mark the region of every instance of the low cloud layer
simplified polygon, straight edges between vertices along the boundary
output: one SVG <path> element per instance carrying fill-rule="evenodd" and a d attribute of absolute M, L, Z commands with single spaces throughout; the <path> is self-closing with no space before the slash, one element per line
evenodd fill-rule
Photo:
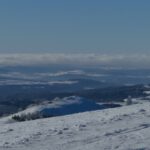
<path fill-rule="evenodd" d="M 87 54 L 53 54 L 47 53 L 49 54 L 0 54 L 0 65 L 1 67 L 6 66 L 33 66 L 52 65 L 64 65 L 83 66 L 90 66 L 109 67 L 116 67 L 125 68 L 123 67 L 130 68 L 150 68 L 150 55 L 142 54 L 136 54 L 126 55 L 116 54 L 112 55 L 102 54 L 104 55 L 98 54 L 91 54 L 93 53 Z"/>

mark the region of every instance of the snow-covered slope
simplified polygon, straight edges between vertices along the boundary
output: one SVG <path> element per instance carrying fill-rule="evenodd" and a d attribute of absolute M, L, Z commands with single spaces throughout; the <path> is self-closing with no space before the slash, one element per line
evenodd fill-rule
<path fill-rule="evenodd" d="M 33 114 L 40 114 L 38 115 L 47 117 L 67 115 L 77 113 L 83 112 L 96 110 L 100 109 L 104 109 L 112 107 L 118 107 L 121 105 L 117 104 L 97 104 L 95 101 L 87 99 L 82 97 L 76 96 L 69 96 L 71 97 L 66 97 L 59 99 L 61 98 L 56 98 L 53 100 L 49 102 L 50 101 L 44 101 L 43 103 L 31 106 L 26 109 L 25 110 L 18 113 L 15 115 L 19 115 L 26 114 L 24 115 Z"/>
<path fill-rule="evenodd" d="M 7 118 L 0 119 L 0 150 L 149 150 L 150 148 L 150 102 L 141 102 L 143 103 L 111 109 L 100 110 L 89 112 L 81 113 L 65 116 L 34 120 L 35 121 L 18 122 L 10 123 Z"/>
<path fill-rule="evenodd" d="M 76 96 L 69 96 L 71 97 L 60 98 L 56 98 L 53 100 L 49 102 L 50 101 L 44 101 L 43 103 L 35 105 L 29 107 L 23 111 L 19 112 L 18 115 L 25 114 L 41 114 L 43 116 L 58 116 L 72 114 L 82 112 L 95 110 L 99 109 L 103 109 L 103 105 L 100 105 L 93 101 L 88 99 Z"/>

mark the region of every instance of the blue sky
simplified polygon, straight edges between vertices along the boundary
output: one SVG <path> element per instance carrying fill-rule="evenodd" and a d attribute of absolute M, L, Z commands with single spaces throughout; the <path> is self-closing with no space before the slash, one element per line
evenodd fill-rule
<path fill-rule="evenodd" d="M 127 54 L 134 53 L 148 53 L 150 49 L 150 0 L 0 0 L 0 53 L 27 53 L 29 52 L 34 53 L 36 52 L 41 53 L 45 52 L 52 53 L 97 53 L 110 54 L 115 53 L 119 54 L 123 53 Z"/>

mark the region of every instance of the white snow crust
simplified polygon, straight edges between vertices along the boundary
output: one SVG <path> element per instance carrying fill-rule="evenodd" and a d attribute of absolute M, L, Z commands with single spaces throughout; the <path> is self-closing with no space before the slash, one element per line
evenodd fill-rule
<path fill-rule="evenodd" d="M 143 101 L 142 103 L 136 104 L 129 106 L 125 106 L 117 108 L 101 110 L 82 113 L 64 116 L 42 119 L 35 120 L 31 121 L 19 122 L 12 122 L 10 117 L 0 118 L 0 150 L 150 150 L 150 102 Z"/>

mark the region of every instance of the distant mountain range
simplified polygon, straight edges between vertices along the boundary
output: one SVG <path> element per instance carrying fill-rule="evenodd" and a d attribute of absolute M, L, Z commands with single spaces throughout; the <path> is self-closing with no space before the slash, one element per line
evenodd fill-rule
<path fill-rule="evenodd" d="M 84 89 L 76 91 L 71 91 L 69 90 L 64 92 L 62 91 L 60 92 L 59 90 L 53 91 L 50 89 L 53 88 L 49 85 L 7 85 L 3 86 L 0 86 L 0 104 L 1 108 L 0 115 L 9 114 L 14 113 L 21 109 L 26 109 L 29 105 L 34 104 L 39 104 L 43 102 L 43 101 L 47 101 L 51 102 L 53 99 L 57 97 L 62 98 L 75 95 L 81 97 L 88 99 L 91 99 L 92 101 L 108 103 L 113 102 L 121 102 L 130 95 L 134 98 L 142 98 L 149 99 L 148 92 L 150 89 L 149 85 L 144 85 L 124 86 L 117 86 L 89 89 Z M 65 88 L 65 85 L 60 88 Z"/>
<path fill-rule="evenodd" d="M 146 97 L 146 93 L 143 92 L 150 89 L 144 86 L 150 83 L 150 70 L 146 69 L 124 69 L 110 68 L 86 67 L 76 68 L 66 67 L 60 66 L 55 68 L 52 66 L 40 66 L 34 67 L 8 67 L 0 68 L 0 116 L 8 114 L 14 113 L 21 109 L 26 109 L 29 105 L 34 104 L 38 104 L 46 100 L 51 101 L 57 97 L 62 98 L 72 96 L 74 95 L 95 101 L 100 102 L 110 102 L 117 101 L 121 102 L 124 99 L 129 96 L 136 97 Z"/>

